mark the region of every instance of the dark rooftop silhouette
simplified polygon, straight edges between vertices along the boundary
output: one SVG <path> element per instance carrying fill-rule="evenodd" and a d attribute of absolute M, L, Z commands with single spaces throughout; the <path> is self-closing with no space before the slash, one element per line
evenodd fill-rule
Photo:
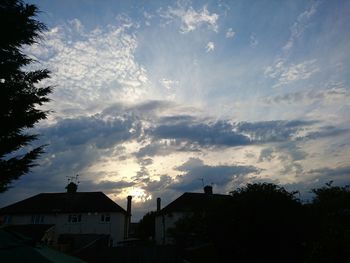
<path fill-rule="evenodd" d="M 42 213 L 59 213 L 82 212 L 117 212 L 126 213 L 126 211 L 103 193 L 101 192 L 77 192 L 75 193 L 42 193 L 18 202 L 0 209 L 0 214 L 9 213 L 7 214 Z"/>
<path fill-rule="evenodd" d="M 219 201 L 228 200 L 233 197 L 227 195 L 219 194 L 197 193 L 190 193 L 186 192 L 175 200 L 160 210 L 160 214 L 164 213 L 175 212 L 183 212 L 197 210 L 201 210 L 205 209 L 210 206 L 211 203 L 214 202 Z"/>

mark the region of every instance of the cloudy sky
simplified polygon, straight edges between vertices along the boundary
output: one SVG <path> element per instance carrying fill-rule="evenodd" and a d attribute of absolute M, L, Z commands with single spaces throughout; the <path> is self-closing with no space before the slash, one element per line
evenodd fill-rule
<path fill-rule="evenodd" d="M 125 208 L 127 195 L 133 195 L 134 222 L 147 211 L 155 209 L 157 197 L 161 197 L 165 205 L 185 191 L 201 192 L 203 184 L 212 184 L 216 193 L 226 193 L 249 182 L 274 182 L 293 190 L 302 190 L 302 198 L 307 198 L 309 190 L 331 180 L 338 185 L 350 184 L 350 36 L 348 30 L 350 22 L 350 1 L 307 1 L 303 0 L 279 1 L 149 1 L 39 0 L 29 2 L 36 4 L 42 12 L 37 17 L 49 27 L 39 44 L 23 49 L 38 62 L 31 67 L 51 69 L 52 77 L 40 84 L 55 86 L 51 102 L 45 106 L 53 111 L 47 120 L 40 123 L 36 129 L 42 136 L 36 144 L 48 144 L 46 152 L 39 161 L 40 166 L 13 184 L 13 188 L 1 196 L 0 206 L 3 206 L 41 192 L 63 192 L 69 176 L 80 174 L 79 191 L 102 191 Z"/>

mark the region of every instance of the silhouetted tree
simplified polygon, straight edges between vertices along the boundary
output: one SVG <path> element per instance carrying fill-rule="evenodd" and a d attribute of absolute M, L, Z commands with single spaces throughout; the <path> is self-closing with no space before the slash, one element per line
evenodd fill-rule
<path fill-rule="evenodd" d="M 34 162 L 43 151 L 43 146 L 25 150 L 30 143 L 37 138 L 37 134 L 30 134 L 25 131 L 33 127 L 35 123 L 47 117 L 48 112 L 38 109 L 37 107 L 50 100 L 47 97 L 51 91 L 51 87 L 38 87 L 37 84 L 42 80 L 49 77 L 49 70 L 34 70 L 36 71 L 25 70 L 33 60 L 23 53 L 22 48 L 26 45 L 31 45 L 39 38 L 41 33 L 45 28 L 44 24 L 34 19 L 38 11 L 37 6 L 25 4 L 19 0 L 1 0 L 0 5 L 0 121 L 0 192 L 6 191 L 9 187 L 12 181 L 17 179 L 21 176 L 29 171 L 35 164 Z"/>
<path fill-rule="evenodd" d="M 289 192 L 282 187 L 274 184 L 266 183 L 249 184 L 230 193 L 233 198 L 217 199 L 212 198 L 201 208 L 196 207 L 176 223 L 174 228 L 168 230 L 176 243 L 179 255 L 193 262 L 194 251 L 211 258 L 210 262 L 216 261 L 225 262 L 302 262 L 307 263 L 322 262 L 326 263 L 335 262 L 350 262 L 350 186 L 334 186 L 330 182 L 323 187 L 311 190 L 315 195 L 312 203 L 301 204 L 299 199 L 295 197 L 296 192 Z"/>
<path fill-rule="evenodd" d="M 308 254 L 306 258 L 306 262 L 350 262 L 350 190 L 348 186 L 341 187 L 337 186 L 331 186 L 332 182 L 326 184 L 326 186 L 312 190 L 315 196 L 311 205 L 309 205 L 310 221 L 311 223 L 309 227 L 310 239 L 308 242 Z"/>
<path fill-rule="evenodd" d="M 215 235 L 217 234 L 218 226 L 217 224 L 221 224 L 225 214 L 220 210 L 224 207 L 228 207 L 229 201 L 232 198 L 213 198 L 209 195 L 205 196 L 203 202 L 206 204 L 203 206 L 193 207 L 192 211 L 188 211 L 186 215 L 175 222 L 175 226 L 169 229 L 167 234 L 172 238 L 175 243 L 178 255 L 183 259 L 192 262 L 218 262 L 219 255 L 215 245 L 222 246 L 222 242 L 215 242 Z"/>
<path fill-rule="evenodd" d="M 298 199 L 294 197 L 295 192 L 288 192 L 284 188 L 274 184 L 268 183 L 255 183 L 231 192 L 233 199 L 230 207 L 226 208 L 227 210 L 223 216 L 222 222 L 218 224 L 217 235 L 217 241 L 223 248 L 223 252 L 235 259 L 235 262 L 298 262 L 302 256 L 303 250 L 302 244 L 304 240 L 303 210 L 302 206 Z"/>
<path fill-rule="evenodd" d="M 329 214 L 338 213 L 342 213 L 342 211 L 350 209 L 350 186 L 332 186 L 332 181 L 326 184 L 326 186 L 320 188 L 312 189 L 312 191 L 315 195 L 313 201 L 313 205 L 318 208 L 323 210 L 325 213 Z"/>
<path fill-rule="evenodd" d="M 298 199 L 294 196 L 295 192 L 290 192 L 274 184 L 264 183 L 250 184 L 231 193 L 232 198 L 218 199 L 208 202 L 204 209 L 197 210 L 178 221 L 173 229 L 169 229 L 169 233 L 173 237 L 180 252 L 185 256 L 187 247 L 196 247 L 205 245 L 208 249 L 213 248 L 211 256 L 223 262 L 300 262 L 304 252 L 304 210 Z"/>
<path fill-rule="evenodd" d="M 152 211 L 144 215 L 142 219 L 139 222 L 137 229 L 137 236 L 142 239 L 145 240 L 154 240 L 155 234 L 155 222 L 156 212 Z"/>
<path fill-rule="evenodd" d="M 175 223 L 175 227 L 168 229 L 168 234 L 173 238 L 175 242 L 179 247 L 179 248 L 183 248 L 210 242 L 210 239 L 208 235 L 208 230 L 209 226 L 208 221 L 210 211 L 203 213 L 203 211 L 194 211 L 193 214 L 189 214 L 180 219 Z"/>

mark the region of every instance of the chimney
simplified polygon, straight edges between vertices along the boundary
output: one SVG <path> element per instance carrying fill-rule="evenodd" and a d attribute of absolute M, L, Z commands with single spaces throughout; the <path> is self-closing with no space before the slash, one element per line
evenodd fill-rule
<path fill-rule="evenodd" d="M 72 182 L 70 182 L 65 188 L 67 189 L 67 193 L 73 193 L 77 192 L 77 188 L 78 188 L 77 184 L 76 184 Z"/>
<path fill-rule="evenodd" d="M 130 217 L 131 215 L 131 204 L 132 196 L 127 196 L 127 213 Z"/>
<path fill-rule="evenodd" d="M 157 200 L 157 211 L 158 213 L 161 209 L 161 198 L 158 197 Z"/>
<path fill-rule="evenodd" d="M 213 187 L 209 185 L 206 185 L 204 188 L 204 193 L 209 195 L 213 194 Z"/>
<path fill-rule="evenodd" d="M 127 210 L 125 218 L 124 233 L 124 239 L 126 239 L 128 238 L 130 225 L 131 219 L 131 208 L 132 196 L 127 196 Z"/>

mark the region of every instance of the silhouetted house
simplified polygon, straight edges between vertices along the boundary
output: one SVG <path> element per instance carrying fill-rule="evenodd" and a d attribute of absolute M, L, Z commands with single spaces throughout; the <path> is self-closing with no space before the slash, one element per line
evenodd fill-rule
<path fill-rule="evenodd" d="M 131 213 L 126 211 L 103 193 L 101 192 L 77 192 L 77 185 L 71 182 L 67 187 L 67 192 L 63 193 L 42 193 L 18 202 L 0 209 L 0 214 L 4 225 L 26 225 L 49 224 L 54 226 L 51 235 L 46 236 L 46 241 L 51 244 L 55 245 L 61 236 L 66 237 L 70 235 L 73 237 L 79 235 L 103 237 L 108 236 L 109 244 L 115 246 L 118 242 L 127 238 L 127 230 L 129 227 Z M 131 198 L 128 198 L 128 207 L 131 211 Z"/>
<path fill-rule="evenodd" d="M 169 229 L 174 227 L 176 222 L 180 219 L 186 216 L 190 216 L 197 212 L 204 212 L 208 210 L 208 208 L 216 203 L 221 204 L 231 199 L 231 195 L 213 194 L 212 186 L 204 186 L 204 193 L 185 193 L 179 197 L 162 209 L 161 210 L 160 198 L 157 199 L 157 213 L 155 221 L 155 239 L 157 244 L 162 245 L 171 244 L 173 241 L 168 232 Z"/>

